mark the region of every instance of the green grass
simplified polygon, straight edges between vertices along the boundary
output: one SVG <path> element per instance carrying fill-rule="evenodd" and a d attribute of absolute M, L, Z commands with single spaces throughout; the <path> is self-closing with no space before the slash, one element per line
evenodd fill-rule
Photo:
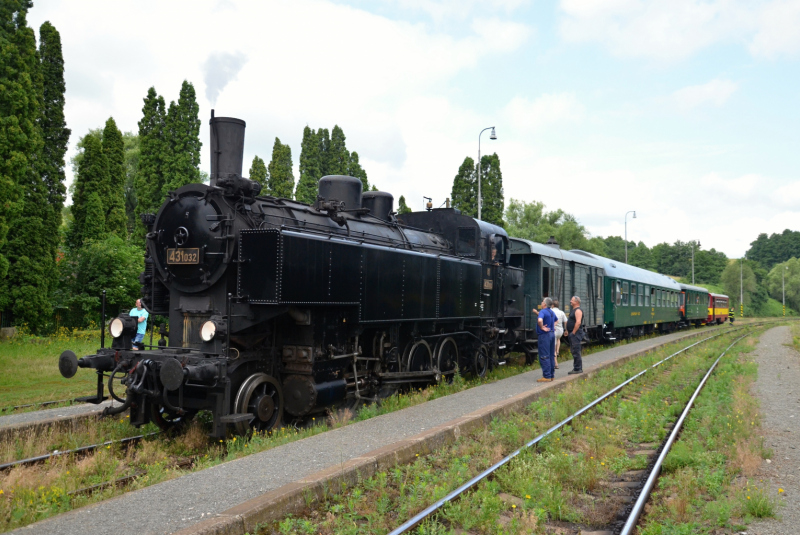
<path fill-rule="evenodd" d="M 481 533 L 540 533 L 546 519 L 600 526 L 612 521 L 614 511 L 597 503 L 609 493 L 599 483 L 622 471 L 645 468 L 647 458 L 628 456 L 637 443 L 661 440 L 665 436 L 664 423 L 678 414 L 681 401 L 688 399 L 693 389 L 690 384 L 731 339 L 717 340 L 670 361 L 663 370 L 670 369 L 670 380 L 660 376 L 660 372 L 647 375 L 641 386 L 654 381 L 658 383 L 636 403 L 617 398 L 609 400 L 596 411 L 582 417 L 569 428 L 547 438 L 537 452 L 526 451 L 497 473 L 494 479 L 482 483 L 464 498 L 446 506 L 439 517 L 423 524 L 415 533 L 451 533 L 454 527 Z M 331 488 L 324 500 L 303 513 L 261 527 L 258 533 L 384 533 L 531 438 L 627 377 L 674 351 L 677 344 L 672 345 L 631 362 L 600 371 L 589 380 L 575 381 L 560 392 L 549 392 L 522 411 L 493 421 L 489 426 L 458 438 L 454 443 L 428 455 L 421 455 L 410 465 L 398 466 L 362 481 L 353 488 Z M 497 495 L 502 492 L 516 496 L 523 504 L 511 508 Z M 615 415 L 615 421 L 600 418 L 602 414 Z M 500 525 L 501 515 L 510 520 L 504 527 Z M 672 403 L 667 411 L 662 411 L 666 399 Z"/>
<path fill-rule="evenodd" d="M 96 375 L 83 370 L 72 379 L 64 379 L 58 371 L 58 357 L 66 348 L 74 351 L 79 357 L 94 353 L 99 346 L 99 332 L 69 332 L 65 330 L 58 335 L 44 338 L 22 335 L 0 341 L 0 408 L 38 402 L 73 398 L 93 394 L 96 390 Z"/>

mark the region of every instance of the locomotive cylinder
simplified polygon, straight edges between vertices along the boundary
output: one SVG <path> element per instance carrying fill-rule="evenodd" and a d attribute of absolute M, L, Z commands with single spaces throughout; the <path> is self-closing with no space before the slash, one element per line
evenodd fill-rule
<path fill-rule="evenodd" d="M 301 375 L 292 375 L 285 380 L 283 385 L 286 411 L 295 416 L 304 416 L 317 406 L 324 406 L 333 404 L 345 398 L 347 390 L 346 381 L 343 379 L 317 384 L 312 377 Z"/>

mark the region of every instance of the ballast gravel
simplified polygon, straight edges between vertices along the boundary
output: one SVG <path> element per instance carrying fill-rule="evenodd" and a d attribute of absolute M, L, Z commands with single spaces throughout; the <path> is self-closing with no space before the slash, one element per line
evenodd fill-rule
<path fill-rule="evenodd" d="M 541 370 L 534 370 L 492 383 L 486 384 L 409 408 L 363 421 L 209 468 L 91 505 L 15 530 L 13 534 L 101 535 L 138 535 L 171 533 L 195 524 L 262 494 L 322 470 L 407 438 L 523 392 L 549 387 L 535 381 L 541 376 Z M 595 353 L 584 358 L 584 370 L 591 369 L 600 364 L 692 336 L 704 337 L 727 330 L 729 326 L 687 331 L 631 343 Z M 564 377 L 571 368 L 571 360 L 562 361 L 555 377 Z"/>
<path fill-rule="evenodd" d="M 762 336 L 754 354 L 758 367 L 758 377 L 754 387 L 754 394 L 759 398 L 764 420 L 764 445 L 773 451 L 771 462 L 764 461 L 758 475 L 754 478 L 757 485 L 762 484 L 759 480 L 769 484 L 769 494 L 775 497 L 782 488 L 781 498 L 782 506 L 778 508 L 778 518 L 754 522 L 747 530 L 748 535 L 782 535 L 800 533 L 800 444 L 800 358 L 800 354 L 792 348 L 792 336 L 790 327 L 783 326 L 768 330 Z"/>

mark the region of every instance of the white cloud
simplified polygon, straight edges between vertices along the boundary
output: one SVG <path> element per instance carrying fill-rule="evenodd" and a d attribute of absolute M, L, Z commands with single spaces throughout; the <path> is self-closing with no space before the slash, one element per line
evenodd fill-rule
<path fill-rule="evenodd" d="M 782 54 L 791 55 L 797 55 L 800 51 L 800 5 L 800 0 L 779 0 L 765 7 L 759 18 L 759 28 L 750 45 L 750 50 L 753 55 L 759 57 L 774 58 Z"/>
<path fill-rule="evenodd" d="M 606 46 L 616 55 L 632 57 L 648 57 L 670 61 L 684 58 L 714 43 L 738 38 L 742 27 L 748 25 L 748 15 L 750 8 L 745 3 L 734 0 L 671 0 L 667 2 L 659 0 L 561 0 L 561 10 L 564 15 L 560 27 L 562 36 L 569 42 L 598 42 Z"/>
<path fill-rule="evenodd" d="M 467 20 L 473 16 L 476 11 L 483 13 L 491 13 L 498 12 L 509 13 L 525 5 L 530 4 L 530 0 L 382 0 L 386 4 L 392 4 L 406 10 L 425 13 L 437 23 L 450 19 L 461 20 Z"/>
<path fill-rule="evenodd" d="M 513 98 L 506 106 L 503 111 L 503 115 L 508 123 L 517 130 L 522 132 L 538 130 L 561 123 L 571 123 L 578 122 L 584 114 L 584 107 L 578 100 L 574 93 L 561 93 L 557 94 L 545 94 L 532 101 L 527 98 L 518 96 Z"/>
<path fill-rule="evenodd" d="M 718 107 L 724 105 L 737 88 L 738 84 L 729 80 L 715 79 L 701 85 L 689 86 L 675 91 L 672 96 L 678 107 L 682 109 L 689 109 L 704 105 L 713 105 Z"/>

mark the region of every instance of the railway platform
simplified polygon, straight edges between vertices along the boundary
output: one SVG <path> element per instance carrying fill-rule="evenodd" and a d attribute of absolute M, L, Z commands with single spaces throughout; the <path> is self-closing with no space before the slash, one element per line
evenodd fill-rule
<path fill-rule="evenodd" d="M 635 342 L 596 352 L 584 358 L 584 374 L 568 376 L 572 360 L 565 360 L 555 374 L 556 380 L 550 383 L 536 383 L 542 372 L 537 369 L 398 411 L 349 425 L 129 493 L 15 530 L 13 534 L 104 535 L 108 533 L 137 535 L 170 533 L 193 534 L 241 534 L 253 528 L 254 523 L 267 518 L 274 504 L 304 503 L 304 492 L 315 492 L 332 478 L 348 479 L 361 473 L 383 469 L 397 462 L 403 462 L 444 442 L 472 423 L 482 425 L 495 415 L 529 404 L 539 393 L 552 388 L 561 388 L 566 382 L 591 377 L 592 372 L 616 362 L 627 360 L 672 342 L 729 330 L 726 326 L 686 331 Z"/>

